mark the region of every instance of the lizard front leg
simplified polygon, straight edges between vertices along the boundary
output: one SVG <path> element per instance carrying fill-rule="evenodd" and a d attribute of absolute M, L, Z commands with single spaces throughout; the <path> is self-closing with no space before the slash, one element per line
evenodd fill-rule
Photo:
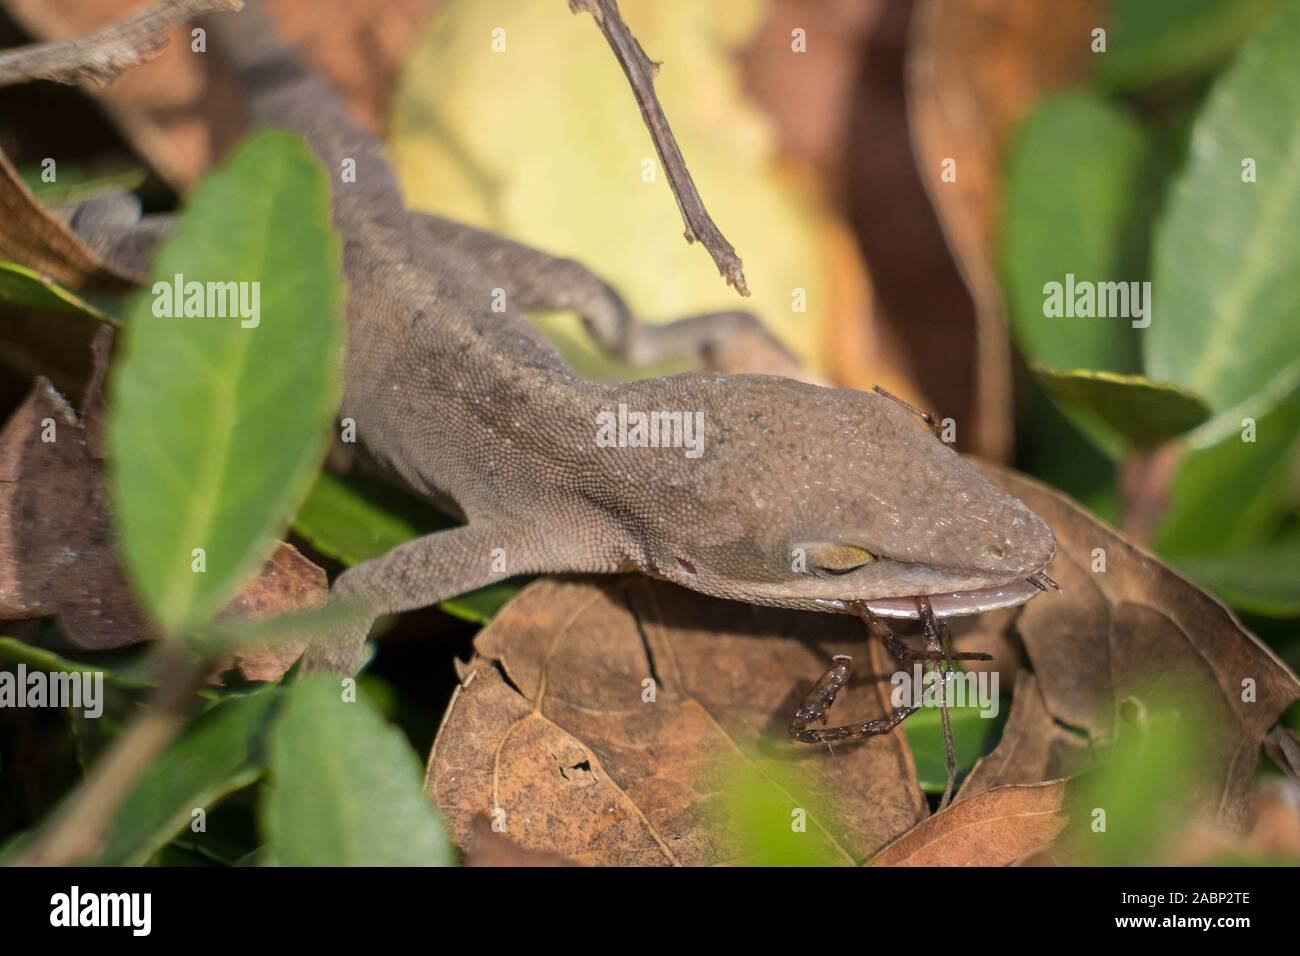
<path fill-rule="evenodd" d="M 570 309 L 576 311 L 597 344 L 614 358 L 638 366 L 673 359 L 687 359 L 708 370 L 727 372 L 762 372 L 813 382 L 813 378 L 752 313 L 740 310 L 708 313 L 683 318 L 661 326 L 640 322 L 618 293 L 585 266 L 469 226 L 429 214 L 411 213 L 441 251 L 461 256 L 501 287 L 520 309 Z"/>
<path fill-rule="evenodd" d="M 423 536 L 396 548 L 382 556 L 353 567 L 339 576 L 331 589 L 331 600 L 339 605 L 340 617 L 328 631 L 313 637 L 302 659 L 301 670 L 353 674 L 360 668 L 364 643 L 373 622 L 381 616 L 419 609 L 517 575 L 565 572 L 607 572 L 617 570 L 620 560 L 612 549 L 592 546 L 568 536 L 550 534 L 532 525 L 487 522 L 475 523 Z"/>

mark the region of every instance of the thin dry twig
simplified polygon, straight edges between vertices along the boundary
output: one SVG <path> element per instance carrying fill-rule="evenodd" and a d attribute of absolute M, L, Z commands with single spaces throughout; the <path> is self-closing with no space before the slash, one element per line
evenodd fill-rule
<path fill-rule="evenodd" d="M 685 237 L 689 243 L 699 240 L 713 258 L 721 274 L 743 296 L 749 295 L 743 271 L 742 261 L 712 220 L 698 192 L 654 90 L 653 80 L 659 65 L 650 60 L 621 17 L 616 0 L 569 0 L 571 12 L 591 12 L 631 84 L 646 125 L 667 175 L 686 227 Z"/>
<path fill-rule="evenodd" d="M 0 53 L 0 87 L 40 79 L 67 84 L 85 83 L 96 88 L 106 86 L 125 70 L 152 60 L 160 54 L 167 44 L 166 31 L 175 25 L 208 13 L 237 11 L 243 8 L 243 0 L 160 0 L 155 4 L 101 30 L 83 37 L 35 44 Z"/>
<path fill-rule="evenodd" d="M 135 719 L 95 764 L 89 776 L 32 844 L 21 851 L 12 866 L 65 866 L 87 861 L 102 849 L 105 836 L 119 808 L 145 772 L 186 726 L 197 698 L 196 694 L 213 668 L 175 643 L 165 642 L 160 649 L 160 682 L 148 711 Z"/>

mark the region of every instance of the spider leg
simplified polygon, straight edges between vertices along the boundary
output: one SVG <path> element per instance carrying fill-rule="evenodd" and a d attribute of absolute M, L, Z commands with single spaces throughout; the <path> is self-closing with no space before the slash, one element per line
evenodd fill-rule
<path fill-rule="evenodd" d="M 885 717 L 854 724 L 830 728 L 813 728 L 811 724 L 824 723 L 838 693 L 847 683 L 852 671 L 852 658 L 837 654 L 827 670 L 806 696 L 791 720 L 789 731 L 791 737 L 802 742 L 813 743 L 828 743 L 845 740 L 859 740 L 888 733 L 918 709 L 919 705 L 896 709 Z"/>
<path fill-rule="evenodd" d="M 928 598 L 920 598 L 919 605 L 928 651 L 939 655 L 942 662 L 934 664 L 936 670 L 940 671 L 942 687 L 939 693 L 940 711 L 945 745 L 946 767 L 946 783 L 944 793 L 939 805 L 940 811 L 950 804 L 954 789 L 957 770 L 950 715 L 948 709 L 948 689 L 946 685 L 954 672 L 953 659 L 947 627 L 934 614 Z"/>

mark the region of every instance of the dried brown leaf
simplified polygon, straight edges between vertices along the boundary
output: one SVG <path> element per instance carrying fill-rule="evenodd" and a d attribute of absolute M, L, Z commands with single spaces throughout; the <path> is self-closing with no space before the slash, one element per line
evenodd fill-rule
<path fill-rule="evenodd" d="M 0 620 L 18 620 L 57 615 L 70 642 L 86 650 L 107 650 L 154 637 L 146 617 L 134 599 L 115 550 L 115 535 L 100 439 L 104 408 L 101 384 L 112 332 L 105 326 L 96 340 L 97 359 L 85 411 L 81 416 L 49 382 L 39 378 L 28 397 L 0 431 Z M 327 596 L 326 573 L 283 542 L 265 566 L 222 614 L 257 619 L 321 605 Z M 302 647 L 285 642 L 275 646 L 243 648 L 234 663 L 246 679 L 275 680 L 293 663 Z"/>
<path fill-rule="evenodd" d="M 477 653 L 450 708 L 429 759 L 427 786 L 460 844 L 466 844 L 479 814 L 505 811 L 505 835 L 526 849 L 549 850 L 583 864 L 708 865 L 744 860 L 727 816 L 725 788 L 732 770 L 747 763 L 809 807 L 808 835 L 846 863 L 861 861 L 927 814 L 905 738 L 899 733 L 831 751 L 792 744 L 784 732 L 790 714 L 834 653 L 862 653 L 865 631 L 853 618 L 761 609 L 712 599 L 642 577 L 597 580 L 548 580 L 536 583 L 507 605 L 476 640 Z M 858 720 L 880 715 L 888 709 L 887 686 L 865 673 L 845 690 L 835 712 Z M 879 648 L 872 647 L 869 671 L 887 673 Z M 642 700 L 646 679 L 654 680 L 655 701 Z"/>
<path fill-rule="evenodd" d="M 241 9 L 242 0 L 156 0 L 153 4 L 99 31 L 64 41 L 38 43 L 0 52 L 0 86 L 39 79 L 68 84 L 84 84 L 96 88 L 108 85 L 121 73 L 155 58 L 166 45 L 166 29 L 194 18 L 216 12 L 228 12 Z"/>
<path fill-rule="evenodd" d="M 473 843 L 465 859 L 465 865 L 471 867 L 567 867 L 577 865 L 557 854 L 541 851 L 524 849 L 493 829 L 491 821 L 485 816 L 480 816 L 474 822 Z"/>
<path fill-rule="evenodd" d="M 999 787 L 954 803 L 944 811 L 929 818 L 882 850 L 870 863 L 874 866 L 1007 866 L 1050 846 L 1068 825 L 1073 804 L 1073 788 L 1068 781 L 1057 780 L 1043 783 Z"/>
<path fill-rule="evenodd" d="M 189 28 L 181 26 L 169 31 L 170 42 L 158 58 L 124 74 L 97 94 L 132 145 L 175 187 L 190 187 L 242 135 L 244 124 L 238 89 L 216 54 L 197 54 L 191 51 Z M 285 37 L 299 49 L 305 60 L 324 72 L 351 104 L 355 116 L 373 132 L 382 132 L 389 99 L 407 51 L 420 35 L 419 26 L 441 0 L 390 0 L 382 4 L 364 4 L 346 0 L 316 0 L 310 4 L 289 0 L 268 0 L 263 5 Z M 40 40 L 65 39 L 94 31 L 142 7 L 147 0 L 0 0 L 10 15 Z"/>
<path fill-rule="evenodd" d="M 865 859 L 893 837 L 873 863 L 984 865 L 1055 861 L 1055 841 L 1070 820 L 1073 783 L 1061 778 L 1091 764 L 1090 745 L 1112 741 L 1120 703 L 1136 689 L 1174 690 L 1195 699 L 1211 693 L 1215 713 L 1199 715 L 1214 731 L 1196 781 L 1207 815 L 1226 831 L 1237 827 L 1250 809 L 1250 782 L 1262 739 L 1300 690 L 1295 677 L 1220 605 L 1055 491 L 996 466 L 985 466 L 992 478 L 1034 508 L 1056 531 L 1060 550 L 1051 570 L 1063 592 L 1042 595 L 1024 608 L 987 617 L 996 627 L 961 627 L 957 640 L 965 646 L 1022 643 L 1033 671 L 1020 674 L 1012 713 L 999 746 L 974 768 L 957 803 L 936 817 L 926 818 L 905 740 L 899 733 L 830 753 L 790 746 L 783 732 L 788 713 L 832 653 L 860 651 L 863 635 L 853 619 L 783 612 L 718 601 L 642 578 L 538 582 L 513 601 L 483 633 L 430 757 L 427 786 L 463 844 L 479 814 L 505 811 L 506 834 L 519 845 L 591 864 L 712 864 L 745 859 L 728 828 L 721 794 L 729 762 L 752 760 L 783 786 L 805 789 L 808 804 L 826 808 L 811 828 L 848 861 Z M 836 711 L 859 719 L 884 713 L 888 706 L 882 683 L 867 678 L 854 685 Z M 894 666 L 873 646 L 873 668 L 882 675 Z M 645 678 L 655 679 L 656 703 L 640 699 Z M 1245 677 L 1254 680 L 1255 700 L 1240 699 Z M 1093 571 L 1098 548 L 1106 554 L 1106 571 Z"/>
<path fill-rule="evenodd" d="M 858 242 L 872 274 L 874 338 L 891 346 L 897 371 L 927 396 L 924 407 L 959 423 L 957 438 L 961 448 L 992 458 L 1004 457 L 1010 447 L 1010 405 L 997 389 L 1005 390 L 1009 366 L 971 360 L 978 357 L 975 309 L 947 246 L 911 146 L 904 82 L 911 13 L 910 3 L 885 3 L 867 30 L 848 118 L 846 178 L 843 189 Z M 870 352 L 846 355 L 870 371 L 874 359 Z M 992 386 L 981 385 L 982 376 L 996 376 Z M 849 381 L 860 388 L 872 383 Z"/>
<path fill-rule="evenodd" d="M 1096 744 L 1114 741 L 1120 704 L 1132 693 L 1175 695 L 1180 699 L 1209 702 L 1196 721 L 1212 730 L 1197 783 L 1204 792 L 1205 812 L 1220 824 L 1236 828 L 1244 817 L 1261 744 L 1287 707 L 1300 696 L 1300 681 L 1271 650 L 1244 628 L 1223 605 L 1103 524 L 1067 497 L 1031 479 L 1002 468 L 985 465 L 986 474 L 1041 516 L 1055 532 L 1059 552 L 1049 571 L 1062 587 L 1060 593 L 1045 593 L 1023 607 L 1013 625 L 1023 642 L 1048 714 L 1054 721 L 1084 730 Z"/>
<path fill-rule="evenodd" d="M 63 285 L 76 290 L 95 289 L 118 293 L 128 292 L 141 277 L 128 274 L 90 250 L 62 219 L 45 207 L 27 187 L 5 155 L 0 150 L 0 259 L 12 261 L 37 271 Z M 33 378 L 44 376 L 67 395 L 79 391 L 93 376 L 91 364 L 92 343 L 101 321 L 81 313 L 56 313 L 27 308 L 11 307 L 6 309 L 4 333 L 0 338 L 0 360 L 23 375 Z"/>
<path fill-rule="evenodd" d="M 1003 154 L 1016 124 L 1043 93 L 1078 80 L 1089 67 L 1091 30 L 1102 24 L 1105 0 L 1080 0 L 1054 5 L 1036 0 L 918 0 L 914 16 L 907 71 L 908 117 L 915 147 L 916 163 L 976 307 L 975 355 L 981 435 L 975 445 L 988 457 L 1001 457 L 1010 442 L 1010 354 L 1005 303 L 996 270 Z M 956 181 L 945 182 L 940 178 L 945 158 L 956 160 Z"/>
<path fill-rule="evenodd" d="M 765 110 L 781 141 L 782 173 L 797 182 L 808 203 L 823 207 L 823 255 L 829 265 L 830 322 L 822 351 L 832 380 L 840 386 L 865 389 L 879 385 L 919 407 L 933 407 L 929 396 L 911 373 L 899 339 L 877 313 L 871 279 L 843 209 L 846 172 L 853 158 L 847 147 L 851 106 L 861 67 L 864 35 L 881 14 L 884 0 L 777 0 L 771 3 L 764 23 L 741 56 L 746 89 Z M 798 30 L 802 51 L 795 49 Z"/>
<path fill-rule="evenodd" d="M 1047 711 L 1034 675 L 1026 670 L 1017 677 L 1011 711 L 998 746 L 974 765 L 955 798 L 960 801 L 1002 786 L 1037 783 L 1068 777 L 1078 773 L 1088 763 L 1087 742 L 1082 735 L 1056 723 Z"/>
<path fill-rule="evenodd" d="M 1270 757 L 1294 784 L 1300 786 L 1300 735 L 1290 728 L 1278 726 L 1265 739 L 1265 748 Z"/>
<path fill-rule="evenodd" d="M 138 278 L 121 272 L 93 253 L 73 232 L 69 226 L 43 206 L 21 179 L 4 154 L 0 151 L 0 257 L 31 268 L 72 289 L 98 288 L 126 292 Z"/>
<path fill-rule="evenodd" d="M 820 179 L 837 190 L 845 172 L 850 105 L 861 68 L 864 35 L 881 15 L 887 0 L 778 0 L 772 3 L 765 22 L 742 57 L 747 89 L 760 101 L 780 132 L 782 150 L 810 164 Z M 795 51 L 796 31 L 802 31 L 805 52 Z"/>

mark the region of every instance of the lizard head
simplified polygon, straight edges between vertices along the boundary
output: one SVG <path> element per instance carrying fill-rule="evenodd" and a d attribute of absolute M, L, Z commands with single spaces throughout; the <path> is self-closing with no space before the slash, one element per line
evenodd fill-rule
<path fill-rule="evenodd" d="M 1044 573 L 1055 552 L 1055 537 L 1043 521 L 928 431 L 910 411 L 888 397 L 859 391 L 823 388 L 778 377 L 746 376 L 680 376 L 674 400 L 679 408 L 703 410 L 704 443 L 697 459 L 659 457 L 656 472 L 662 479 L 651 540 L 651 572 L 697 590 L 746 602 L 821 610 L 848 610 L 848 602 L 864 602 L 877 616 L 918 617 L 918 597 L 927 596 L 938 617 L 960 616 L 1023 603 L 1052 584 Z"/>

